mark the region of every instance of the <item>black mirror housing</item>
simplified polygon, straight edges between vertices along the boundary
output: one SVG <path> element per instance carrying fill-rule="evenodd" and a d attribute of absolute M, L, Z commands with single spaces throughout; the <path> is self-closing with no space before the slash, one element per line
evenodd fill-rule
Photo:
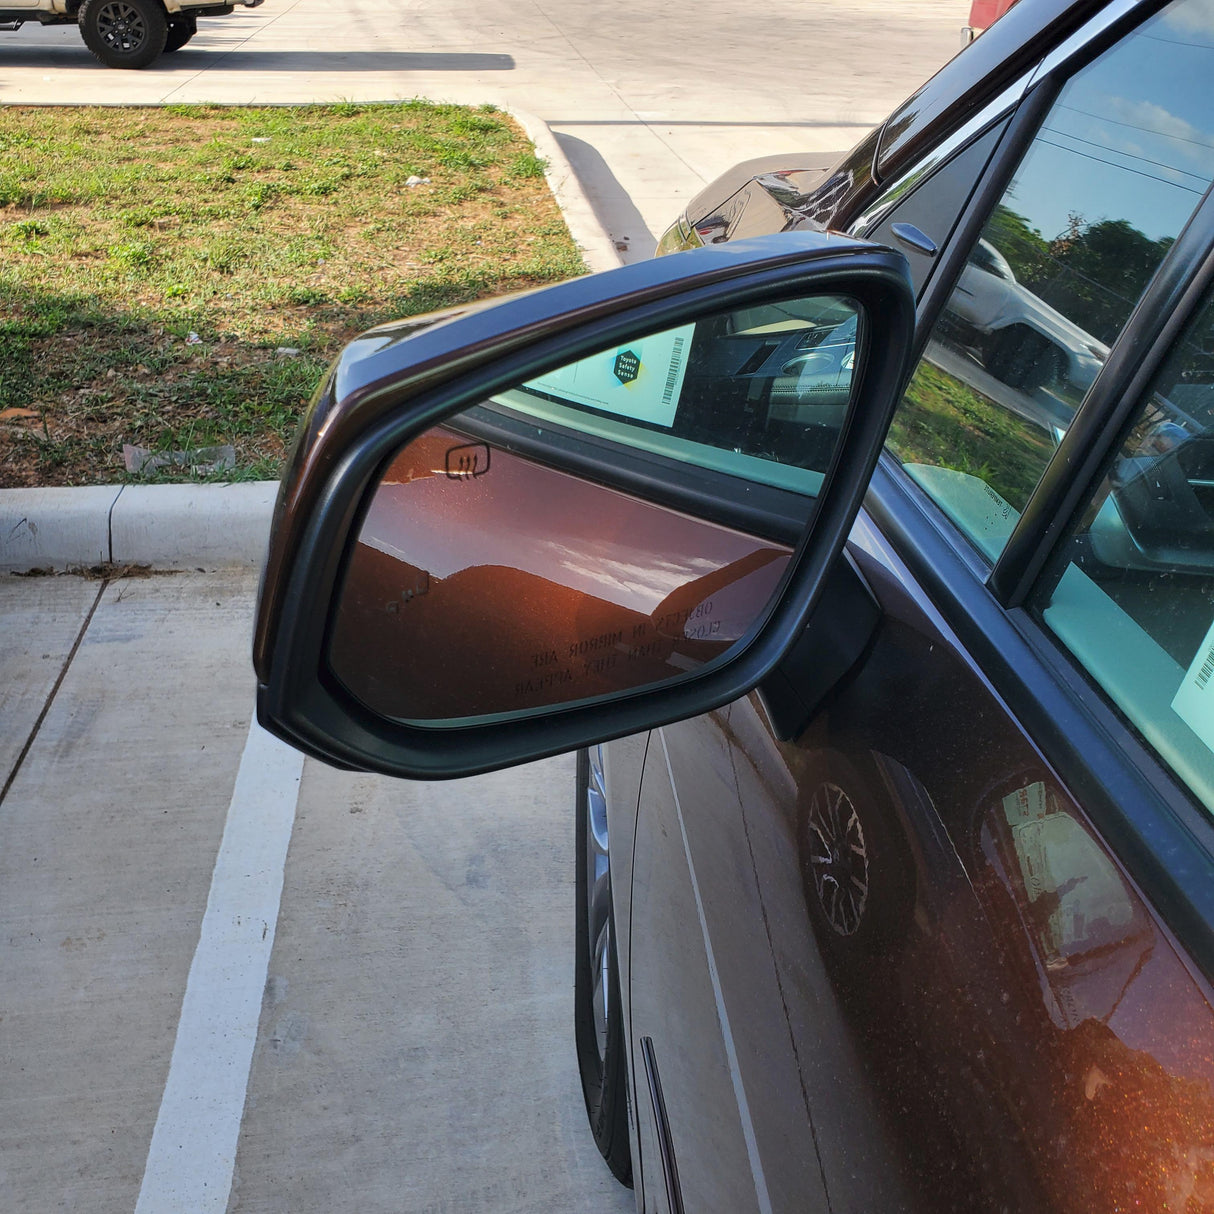
<path fill-rule="evenodd" d="M 381 327 L 355 340 L 339 357 L 313 400 L 282 482 L 259 603 L 254 649 L 260 722 L 271 731 L 317 758 L 348 768 L 430 779 L 468 775 L 531 760 L 701 713 L 746 693 L 765 677 L 801 634 L 859 508 L 907 371 L 914 332 L 914 302 L 905 258 L 892 250 L 829 234 L 794 232 L 720 245 L 630 266 L 497 302 Z M 666 477 L 632 473 L 639 496 L 681 516 L 766 535 L 787 545 L 788 557 L 778 589 L 751 626 L 724 652 L 681 676 L 546 706 L 495 704 L 493 712 L 463 719 L 416 722 L 373 710 L 335 672 L 330 654 L 338 611 L 358 538 L 384 472 L 406 445 L 453 418 L 586 357 L 726 314 L 755 313 L 776 301 L 829 298 L 851 301 L 862 318 L 850 373 L 850 402 L 806 525 L 781 529 L 752 504 L 774 496 L 739 473 L 731 477 L 736 490 L 714 497 L 714 469 L 680 468 Z M 608 456 L 583 457 L 574 441 L 563 472 L 587 482 L 612 483 L 617 473 Z M 527 456 L 543 428 L 514 422 L 493 432 L 502 451 Z M 803 356 L 784 365 L 807 395 L 821 386 L 805 379 Z M 616 377 L 633 377 L 633 359 L 616 356 Z"/>

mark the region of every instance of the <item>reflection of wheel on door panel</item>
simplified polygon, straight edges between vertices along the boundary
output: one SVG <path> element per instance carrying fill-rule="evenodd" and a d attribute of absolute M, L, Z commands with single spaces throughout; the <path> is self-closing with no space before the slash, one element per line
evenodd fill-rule
<path fill-rule="evenodd" d="M 619 991 L 619 977 L 613 921 L 602 746 L 578 753 L 576 808 L 575 1035 L 580 1074 L 588 1116 L 596 1144 L 614 1175 L 623 1183 L 631 1186 L 631 1163 L 627 1095 L 627 1065 Z"/>
<path fill-rule="evenodd" d="M 180 49 L 187 44 L 197 31 L 197 18 L 193 16 L 186 17 L 179 15 L 169 22 L 169 25 L 164 49 L 164 53 L 171 53 Z"/>
<path fill-rule="evenodd" d="M 798 811 L 798 846 L 807 907 L 824 949 L 840 960 L 861 960 L 877 954 L 897 941 L 913 908 L 914 877 L 911 857 L 878 771 L 870 761 L 846 758 L 836 750 L 817 751 L 811 764 L 812 777 L 803 782 Z"/>
<path fill-rule="evenodd" d="M 78 24 L 84 42 L 93 55 L 107 66 L 118 68 L 142 68 L 154 61 L 164 49 L 168 33 L 167 15 L 157 0 L 85 0 L 78 11 Z"/>

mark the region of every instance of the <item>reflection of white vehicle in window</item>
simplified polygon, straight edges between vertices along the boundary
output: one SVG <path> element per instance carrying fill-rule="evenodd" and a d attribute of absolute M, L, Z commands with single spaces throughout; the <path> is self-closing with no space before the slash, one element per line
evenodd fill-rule
<path fill-rule="evenodd" d="M 0 29 L 17 31 L 23 23 L 34 21 L 44 25 L 78 24 L 85 44 L 98 60 L 109 67 L 140 68 L 148 66 L 161 54 L 180 50 L 197 31 L 198 16 L 224 16 L 233 12 L 236 3 L 208 3 L 197 0 L 0 0 Z M 264 0 L 236 0 L 244 7 L 258 7 Z"/>
<path fill-rule="evenodd" d="M 975 332 L 986 370 L 1010 386 L 1030 393 L 1049 383 L 1066 383 L 1082 393 L 1092 384 L 1108 352 L 1108 347 L 1047 304 L 1019 283 L 1004 256 L 987 240 L 979 240 L 961 275 L 949 310 Z"/>

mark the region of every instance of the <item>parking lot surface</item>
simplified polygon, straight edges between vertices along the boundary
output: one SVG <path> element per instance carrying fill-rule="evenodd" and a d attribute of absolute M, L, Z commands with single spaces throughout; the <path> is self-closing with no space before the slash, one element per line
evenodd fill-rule
<path fill-rule="evenodd" d="M 0 578 L 6 644 L 0 654 L 5 794 L 0 815 L 0 1107 L 0 1155 L 6 1208 L 25 1211 L 269 1211 L 626 1210 L 632 1200 L 606 1173 L 585 1127 L 572 1052 L 572 762 L 567 759 L 451 785 L 411 784 L 334 772 L 250 732 L 253 573 L 225 572 L 88 581 L 78 577 Z M 253 775 L 276 775 L 271 792 L 233 797 L 250 746 Z M 238 855 L 224 855 L 225 831 L 248 836 Z M 256 984 L 251 1020 L 240 992 Z"/>
<path fill-rule="evenodd" d="M 336 772 L 291 754 L 252 727 L 251 625 L 256 574 L 219 570 L 107 579 L 0 577 L 0 1109 L 0 1175 L 7 1209 L 158 1213 L 182 1211 L 625 1211 L 633 1204 L 598 1159 L 582 1110 L 572 1043 L 573 759 L 445 785 L 410 784 Z M 787 149 L 846 148 L 954 51 L 967 6 L 954 0 L 783 0 L 749 11 L 715 0 L 689 13 L 663 5 L 401 3 L 396 0 L 273 0 L 202 25 L 191 45 L 144 73 L 110 71 L 93 63 L 72 27 L 0 33 L 0 103 L 292 102 L 420 96 L 525 109 L 550 123 L 624 258 L 648 256 L 657 234 L 701 185 L 738 159 Z"/>

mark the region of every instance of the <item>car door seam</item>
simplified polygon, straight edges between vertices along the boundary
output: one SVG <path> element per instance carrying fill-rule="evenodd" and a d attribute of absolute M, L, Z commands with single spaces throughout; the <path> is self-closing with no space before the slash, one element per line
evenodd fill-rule
<path fill-rule="evenodd" d="M 701 931 L 718 1020 L 727 1058 L 728 1068 L 737 1106 L 760 1214 L 774 1214 L 758 1147 L 757 1140 L 746 1094 L 714 953 L 708 929 L 701 892 L 696 875 L 664 730 L 659 730 L 668 776 Z"/>
<path fill-rule="evenodd" d="M 796 1063 L 799 1083 L 828 1211 L 834 1211 L 820 1143 L 796 1038 L 792 1028 L 792 1021 L 784 986 L 776 956 L 776 946 L 771 932 L 766 903 L 764 899 L 734 754 L 736 743 L 727 737 L 726 748 L 739 808 L 741 823 L 755 884 L 763 927 L 772 961 L 772 967 L 788 1034 L 790 1046 Z"/>

